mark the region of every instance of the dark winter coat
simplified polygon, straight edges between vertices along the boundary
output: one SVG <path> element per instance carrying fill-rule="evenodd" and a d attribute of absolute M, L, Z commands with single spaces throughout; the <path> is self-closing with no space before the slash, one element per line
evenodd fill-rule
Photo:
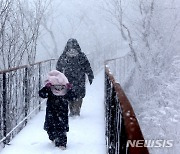
<path fill-rule="evenodd" d="M 76 39 L 69 39 L 64 50 L 57 63 L 56 69 L 61 72 L 63 72 L 68 79 L 68 80 L 73 86 L 72 90 L 72 94 L 74 97 L 75 98 L 84 98 L 85 96 L 85 83 L 86 77 L 85 75 L 87 74 L 90 84 L 91 84 L 94 78 L 93 72 L 91 68 L 90 64 L 85 54 L 82 52 L 81 51 L 80 47 Z M 76 56 L 72 57 L 68 56 L 67 53 L 71 48 L 75 49 L 78 53 Z"/>
<path fill-rule="evenodd" d="M 67 99 L 71 99 L 69 98 L 68 97 L 68 92 L 66 95 L 62 96 L 57 96 L 53 94 L 50 88 L 44 87 L 39 91 L 39 96 L 43 98 L 48 98 L 47 101 L 46 114 L 45 118 L 44 129 L 49 132 L 56 131 L 63 132 L 67 132 L 69 131 L 68 118 L 68 103 Z"/>

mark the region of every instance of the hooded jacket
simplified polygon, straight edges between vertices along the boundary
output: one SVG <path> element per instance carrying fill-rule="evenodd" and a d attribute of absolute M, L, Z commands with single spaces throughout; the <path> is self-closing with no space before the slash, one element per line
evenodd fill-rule
<path fill-rule="evenodd" d="M 44 129 L 48 132 L 52 134 L 56 134 L 59 132 L 67 132 L 69 131 L 68 116 L 68 100 L 73 100 L 70 93 L 71 90 L 67 88 L 66 86 L 67 90 L 63 92 L 61 90 L 59 91 L 54 91 L 52 88 L 52 86 L 57 85 L 66 85 L 69 83 L 65 75 L 62 73 L 56 70 L 52 70 L 54 71 L 49 72 L 46 80 L 45 81 L 45 86 L 40 90 L 39 91 L 39 96 L 42 98 L 47 98 L 46 114 L 45 118 Z"/>
<path fill-rule="evenodd" d="M 56 67 L 57 70 L 64 73 L 68 80 L 72 85 L 72 91 L 71 91 L 74 98 L 84 98 L 85 96 L 85 88 L 86 74 L 87 74 L 90 84 L 91 84 L 94 78 L 93 72 L 90 65 L 89 61 L 86 56 L 82 51 L 81 53 L 81 49 L 76 39 L 69 39 L 61 56 L 59 58 Z"/>

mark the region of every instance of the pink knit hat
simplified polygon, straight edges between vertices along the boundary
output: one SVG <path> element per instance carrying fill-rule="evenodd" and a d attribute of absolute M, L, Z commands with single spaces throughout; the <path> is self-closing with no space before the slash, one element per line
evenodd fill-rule
<path fill-rule="evenodd" d="M 49 72 L 46 81 L 45 79 L 45 83 L 46 87 L 48 84 L 51 88 L 51 90 L 54 95 L 61 96 L 66 94 L 69 82 L 65 75 L 62 73 L 56 70 L 53 70 Z M 55 88 L 59 86 L 63 86 L 66 88 L 62 89 L 61 87 L 61 89 Z"/>

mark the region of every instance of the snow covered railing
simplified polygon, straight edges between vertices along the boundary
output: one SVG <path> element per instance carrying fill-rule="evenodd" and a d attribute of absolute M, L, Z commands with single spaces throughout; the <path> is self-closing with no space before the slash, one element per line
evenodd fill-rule
<path fill-rule="evenodd" d="M 0 71 L 0 143 L 1 145 L 6 144 L 8 144 L 11 139 L 24 127 L 29 119 L 38 113 L 41 108 L 41 101 L 38 95 L 38 91 L 42 86 L 42 82 L 44 78 L 48 71 L 50 71 L 52 68 L 55 69 L 55 64 L 56 60 L 54 59 L 44 61 L 33 64 L 21 66 L 16 68 L 12 68 L 8 70 L 6 70 Z"/>
<path fill-rule="evenodd" d="M 119 83 L 117 83 L 107 67 L 105 69 L 105 107 L 106 129 L 106 134 L 107 154 L 149 154 L 147 147 L 145 145 L 145 141 L 139 125 L 132 107 L 129 101 L 121 87 Z M 140 141 L 140 144 L 136 144 L 139 143 Z"/>
<path fill-rule="evenodd" d="M 134 73 L 135 69 L 135 61 L 131 53 L 129 53 L 123 56 L 110 59 L 107 59 L 105 62 L 111 70 L 112 73 L 115 79 L 119 84 L 120 82 L 121 87 L 124 89 L 126 89 L 128 87 Z"/>

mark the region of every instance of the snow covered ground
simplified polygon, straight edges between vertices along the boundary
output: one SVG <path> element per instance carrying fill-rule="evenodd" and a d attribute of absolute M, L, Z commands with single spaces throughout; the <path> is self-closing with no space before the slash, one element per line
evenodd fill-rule
<path fill-rule="evenodd" d="M 48 138 L 47 133 L 43 130 L 43 126 L 45 113 L 45 109 L 41 111 L 38 115 L 31 120 L 28 124 L 10 143 L 12 145 L 7 145 L 0 153 L 3 154 L 57 154 L 61 153 L 66 154 L 106 154 L 105 132 L 104 111 L 104 73 L 102 70 L 95 78 L 92 85 L 87 84 L 87 89 L 82 108 L 81 116 L 74 118 L 70 118 L 69 124 L 70 126 L 70 130 L 67 135 L 68 135 L 68 139 L 67 150 L 63 151 L 53 145 Z"/>

